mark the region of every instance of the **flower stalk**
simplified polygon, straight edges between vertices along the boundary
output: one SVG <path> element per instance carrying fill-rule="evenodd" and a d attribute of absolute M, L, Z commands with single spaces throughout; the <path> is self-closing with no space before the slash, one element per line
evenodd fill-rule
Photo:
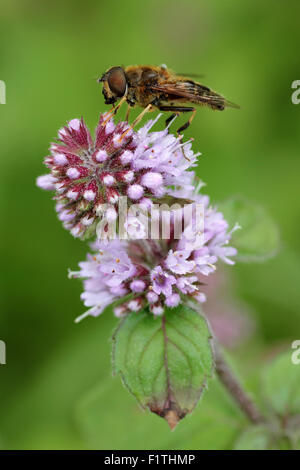
<path fill-rule="evenodd" d="M 238 404 L 240 408 L 250 421 L 254 424 L 262 424 L 265 420 L 258 409 L 255 404 L 250 397 L 243 388 L 241 384 L 237 378 L 224 358 L 219 346 L 215 341 L 214 345 L 215 357 L 215 363 L 216 371 L 220 380 L 230 394 L 233 398 Z"/>
<path fill-rule="evenodd" d="M 79 265 L 79 271 L 69 271 L 69 276 L 83 280 L 84 289 L 81 298 L 88 309 L 77 321 L 90 315 L 96 317 L 111 305 L 116 316 L 123 318 L 115 346 L 116 370 L 127 375 L 125 382 L 130 390 L 136 389 L 137 399 L 145 395 L 143 405 L 167 420 L 171 428 L 194 408 L 213 371 L 214 362 L 210 331 L 199 306 L 207 299 L 202 289 L 209 275 L 213 273 L 219 260 L 231 265 L 237 251 L 230 243 L 235 226 L 231 230 L 222 213 L 210 203 L 209 197 L 200 191 L 203 184 L 192 170 L 197 164 L 198 153 L 193 152 L 190 141 L 183 143 L 166 129 L 159 132 L 150 131 L 156 121 L 150 121 L 135 133 L 126 122 L 116 123 L 105 113 L 100 118 L 93 138 L 83 119 L 74 119 L 58 131 L 58 139 L 51 146 L 45 163 L 50 172 L 37 178 L 39 188 L 54 192 L 58 217 L 73 236 L 83 239 L 92 238 L 91 252 Z M 221 381 L 247 417 L 254 425 L 265 421 L 263 417 L 226 362 L 218 345 L 214 343 L 215 369 Z M 131 346 L 126 335 L 131 338 L 132 327 L 142 339 L 133 344 L 130 366 L 123 360 Z M 142 375 L 151 392 L 147 394 L 139 388 Z M 143 359 L 144 365 L 137 378 L 136 374 Z M 153 365 L 156 360 L 157 366 L 156 374 L 153 378 Z M 150 344 L 155 337 L 155 347 L 146 349 Z M 114 237 L 110 232 L 110 226 L 115 226 Z M 125 198 L 128 210 L 123 204 Z M 187 372 L 191 377 L 187 381 Z M 154 319 L 161 316 L 161 321 Z"/>

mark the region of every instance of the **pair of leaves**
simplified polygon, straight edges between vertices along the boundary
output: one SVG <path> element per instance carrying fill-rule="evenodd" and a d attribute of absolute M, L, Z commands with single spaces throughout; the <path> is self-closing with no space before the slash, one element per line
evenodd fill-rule
<path fill-rule="evenodd" d="M 280 449 L 284 450 L 300 448 L 300 364 L 293 361 L 293 349 L 276 357 L 263 371 L 261 385 L 261 392 L 266 408 L 270 413 L 270 423 L 258 426 L 253 426 L 246 430 L 237 441 L 235 448 L 239 450 L 259 450 Z"/>
<path fill-rule="evenodd" d="M 212 373 L 214 361 L 210 341 L 211 335 L 205 320 L 199 313 L 187 307 L 180 306 L 174 309 L 166 309 L 163 316 L 155 317 L 147 311 L 129 314 L 120 324 L 114 336 L 114 348 L 113 357 L 115 373 L 119 373 L 125 385 L 136 398 L 143 408 L 147 407 L 153 412 L 166 419 L 171 429 L 188 413 L 192 411 L 196 404 Z"/>

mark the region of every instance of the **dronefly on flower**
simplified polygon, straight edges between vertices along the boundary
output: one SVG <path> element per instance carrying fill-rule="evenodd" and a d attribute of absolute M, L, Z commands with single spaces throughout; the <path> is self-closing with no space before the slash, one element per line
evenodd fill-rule
<path fill-rule="evenodd" d="M 87 238 L 95 235 L 98 221 L 102 223 L 103 232 L 107 231 L 108 224 L 118 219 L 120 196 L 126 196 L 129 209 L 132 204 L 142 203 L 144 208 L 149 208 L 153 202 L 169 194 L 172 187 L 188 189 L 190 179 L 186 170 L 193 166 L 198 155 L 193 153 L 189 142 L 182 144 L 180 139 L 170 134 L 167 129 L 159 132 L 149 132 L 155 121 L 150 121 L 137 132 L 130 130 L 127 122 L 114 123 L 112 119 L 107 118 L 107 114 L 102 114 L 93 139 L 83 119 L 73 119 L 58 132 L 58 141 L 50 146 L 50 155 L 46 157 L 45 162 L 51 173 L 37 178 L 37 185 L 43 189 L 55 191 L 56 209 L 63 224 L 75 237 Z M 117 229 L 126 229 L 133 224 L 126 219 L 123 227 Z"/>
<path fill-rule="evenodd" d="M 85 305 L 91 308 L 76 320 L 78 321 L 89 315 L 98 316 L 108 306 L 114 303 L 114 314 L 119 317 L 133 311 L 137 312 L 147 306 L 154 315 L 162 315 L 165 307 L 175 307 L 189 298 L 201 303 L 205 301 L 205 296 L 201 289 L 209 274 L 215 271 L 215 265 L 219 258 L 228 264 L 233 264 L 231 257 L 236 254 L 236 250 L 228 245 L 233 230 L 228 231 L 228 225 L 220 212 L 210 206 L 208 196 L 194 195 L 194 200 L 204 208 L 204 225 L 203 236 L 200 243 L 198 237 L 192 239 L 186 235 L 195 221 L 193 215 L 179 239 L 175 239 L 173 229 L 175 217 L 171 223 L 170 237 L 166 239 L 96 241 L 92 246 L 94 253 L 88 255 L 87 260 L 79 264 L 80 268 L 79 272 L 70 272 L 70 277 L 84 279 L 84 292 L 82 296 Z M 188 196 L 191 197 L 191 191 L 187 191 Z M 198 231 L 197 225 L 194 230 Z"/>

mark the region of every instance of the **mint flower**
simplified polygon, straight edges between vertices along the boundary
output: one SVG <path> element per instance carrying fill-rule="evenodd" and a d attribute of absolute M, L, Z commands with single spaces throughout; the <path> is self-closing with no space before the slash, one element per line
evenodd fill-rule
<path fill-rule="evenodd" d="M 207 299 L 202 291 L 202 285 L 206 283 L 207 276 L 215 271 L 217 261 L 221 259 L 228 264 L 233 264 L 231 257 L 236 254 L 236 250 L 228 245 L 232 232 L 236 227 L 228 232 L 228 225 L 221 213 L 209 205 L 209 197 L 195 194 L 193 198 L 197 202 L 203 204 L 204 212 L 204 232 L 201 241 L 196 236 L 193 240 L 185 234 L 196 221 L 192 212 L 190 221 L 181 238 L 175 239 L 172 235 L 167 239 L 96 241 L 92 246 L 93 254 L 89 254 L 87 260 L 79 264 L 80 270 L 76 272 L 69 272 L 70 277 L 83 279 L 84 285 L 84 291 L 82 299 L 89 310 L 76 320 L 78 321 L 89 315 L 98 316 L 109 305 L 114 304 L 114 312 L 117 317 L 123 316 L 131 311 L 137 312 L 147 306 L 154 315 L 161 315 L 164 311 L 164 307 L 175 307 L 188 298 L 200 303 Z M 174 211 L 170 232 L 173 233 L 175 215 Z M 186 190 L 186 194 L 191 198 L 192 190 Z M 179 209 L 179 214 L 183 218 L 183 210 Z M 195 234 L 200 227 L 194 226 Z"/>
<path fill-rule="evenodd" d="M 190 180 L 187 170 L 195 165 L 197 154 L 192 153 L 190 142 L 182 144 L 180 139 L 168 133 L 168 129 L 158 132 L 149 132 L 155 121 L 150 121 L 137 132 L 129 131 L 123 138 L 122 133 L 129 128 L 126 122 L 114 123 L 112 119 L 107 120 L 107 114 L 102 114 L 93 139 L 83 119 L 73 119 L 58 132 L 58 141 L 50 146 L 50 155 L 46 157 L 45 164 L 51 173 L 37 178 L 37 185 L 44 190 L 55 191 L 56 209 L 63 226 L 76 237 L 87 238 L 95 235 L 98 222 L 102 221 L 105 233 L 108 223 L 118 218 L 118 203 L 121 196 L 126 196 L 128 206 L 137 203 L 142 203 L 144 208 L 149 208 L 153 202 L 170 193 L 172 187 L 183 190 L 188 189 Z M 126 220 L 124 227 L 125 231 L 136 222 Z"/>

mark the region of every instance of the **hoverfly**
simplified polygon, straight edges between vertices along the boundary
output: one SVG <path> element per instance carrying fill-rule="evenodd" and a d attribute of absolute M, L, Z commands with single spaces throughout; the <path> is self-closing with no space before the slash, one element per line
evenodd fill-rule
<path fill-rule="evenodd" d="M 124 68 L 120 66 L 114 66 L 107 70 L 98 81 L 103 83 L 103 87 L 102 92 L 104 96 L 106 104 L 111 104 L 115 107 L 109 112 L 109 118 L 116 113 L 125 100 L 128 104 L 126 119 L 128 121 L 130 108 L 138 105 L 144 109 L 129 128 L 132 128 L 141 120 L 145 113 L 156 109 L 167 112 L 172 112 L 171 116 L 165 121 L 167 126 L 176 115 L 183 113 L 192 112 L 191 116 L 187 122 L 177 130 L 178 134 L 187 128 L 192 121 L 196 113 L 196 108 L 189 105 L 193 104 L 206 106 L 214 110 L 223 110 L 227 107 L 239 108 L 238 106 L 227 100 L 222 96 L 209 88 L 189 78 L 176 74 L 170 70 L 164 65 L 159 66 L 143 65 L 138 66 L 129 66 Z M 116 107 L 114 104 L 120 100 Z M 188 103 L 188 107 L 183 105 Z"/>

